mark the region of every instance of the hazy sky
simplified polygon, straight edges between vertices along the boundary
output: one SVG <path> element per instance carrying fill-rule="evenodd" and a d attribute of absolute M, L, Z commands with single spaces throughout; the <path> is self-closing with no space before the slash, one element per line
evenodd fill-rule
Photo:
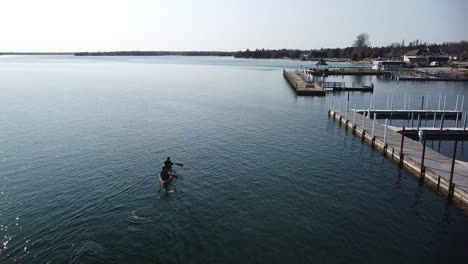
<path fill-rule="evenodd" d="M 0 51 L 83 51 L 138 50 L 234 50 L 262 48 L 295 48 L 308 49 L 326 47 L 343 47 L 351 45 L 357 34 L 367 31 L 373 46 L 387 45 L 393 42 L 409 41 L 417 39 L 433 42 L 468 40 L 468 0 L 349 0 L 283 0 L 197 0 L 33 0 L 0 0 Z"/>

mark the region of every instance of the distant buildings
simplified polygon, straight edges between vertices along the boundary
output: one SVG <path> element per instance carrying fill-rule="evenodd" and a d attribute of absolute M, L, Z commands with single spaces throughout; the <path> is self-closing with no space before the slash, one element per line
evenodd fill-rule
<path fill-rule="evenodd" d="M 436 61 L 439 65 L 443 65 L 447 64 L 450 59 L 448 55 L 440 50 L 436 50 L 427 48 L 429 49 L 418 49 L 412 50 L 406 53 L 403 58 L 404 62 L 411 66 L 427 66 Z"/>
<path fill-rule="evenodd" d="M 403 61 L 389 61 L 391 60 L 386 61 L 380 60 L 376 60 L 378 61 L 373 61 L 372 69 L 374 70 L 391 71 L 396 71 L 404 69 L 406 67 L 406 63 Z"/>

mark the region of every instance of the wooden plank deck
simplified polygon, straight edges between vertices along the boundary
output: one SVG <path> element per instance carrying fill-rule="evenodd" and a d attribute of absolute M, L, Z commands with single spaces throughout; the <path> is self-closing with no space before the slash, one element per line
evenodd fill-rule
<path fill-rule="evenodd" d="M 328 87 L 326 88 L 335 91 L 354 91 L 369 92 L 373 92 L 374 90 L 374 88 L 372 87 Z"/>
<path fill-rule="evenodd" d="M 321 96 L 323 96 L 327 93 L 325 91 L 320 85 L 308 83 L 305 81 L 298 75 L 294 72 L 287 71 L 283 69 L 283 75 L 289 83 L 294 90 L 297 95 Z"/>
<path fill-rule="evenodd" d="M 427 147 L 425 151 L 424 169 L 423 178 L 421 176 L 423 144 L 405 137 L 404 142 L 402 166 L 406 167 L 425 182 L 435 187 L 443 193 L 448 194 L 449 188 L 449 182 L 452 159 L 441 154 Z M 384 135 L 385 125 L 376 122 L 374 126 L 374 141 L 372 135 L 372 119 L 365 118 L 364 126 L 362 126 L 363 115 L 356 113 L 355 123 L 353 124 L 354 110 L 343 110 L 342 114 L 330 110 L 328 114 L 336 120 L 346 128 L 354 131 L 355 135 L 359 136 L 365 141 L 384 153 L 388 157 L 397 162 L 400 162 L 400 154 L 402 135 L 388 127 L 385 140 L 387 145 L 384 145 Z M 456 161 L 454 169 L 453 182 L 455 185 L 453 196 L 456 201 L 460 201 L 464 206 L 468 206 L 468 163 L 460 161 Z"/>
<path fill-rule="evenodd" d="M 465 128 L 448 127 L 440 129 L 440 127 L 420 127 L 419 130 L 423 131 L 424 136 L 428 140 L 460 140 L 468 141 L 468 130 Z M 412 127 L 408 127 L 410 128 L 405 128 L 405 136 L 409 137 L 413 139 L 418 139 L 418 128 Z M 392 130 L 402 134 L 403 127 L 397 127 L 389 126 Z"/>
<path fill-rule="evenodd" d="M 419 114 L 420 119 L 425 119 L 432 120 L 435 114 L 437 120 L 441 120 L 440 119 L 443 114 L 445 120 L 449 119 L 452 120 L 461 119 L 462 115 L 462 112 L 458 110 L 413 110 L 415 109 L 407 110 L 373 109 L 367 110 L 362 109 L 358 109 L 357 112 L 361 114 L 365 111 L 371 114 L 371 118 L 375 113 L 379 119 L 387 118 L 398 119 L 410 119 L 412 115 L 414 120 L 416 120 Z"/>

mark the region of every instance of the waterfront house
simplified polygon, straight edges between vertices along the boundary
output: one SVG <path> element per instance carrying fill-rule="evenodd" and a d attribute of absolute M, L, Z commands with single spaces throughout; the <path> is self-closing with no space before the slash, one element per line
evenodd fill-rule
<path fill-rule="evenodd" d="M 436 61 L 439 65 L 443 65 L 447 64 L 450 59 L 450 57 L 445 53 L 438 49 L 432 49 L 426 48 L 428 49 L 418 49 L 412 50 L 406 53 L 403 58 L 403 61 L 412 66 L 427 66 L 432 62 Z"/>

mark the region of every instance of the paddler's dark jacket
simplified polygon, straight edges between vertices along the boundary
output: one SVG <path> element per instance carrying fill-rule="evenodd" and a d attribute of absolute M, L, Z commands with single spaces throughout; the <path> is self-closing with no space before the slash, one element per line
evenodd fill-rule
<path fill-rule="evenodd" d="M 164 163 L 164 165 L 167 169 L 171 169 L 173 164 L 170 160 L 166 160 Z"/>

